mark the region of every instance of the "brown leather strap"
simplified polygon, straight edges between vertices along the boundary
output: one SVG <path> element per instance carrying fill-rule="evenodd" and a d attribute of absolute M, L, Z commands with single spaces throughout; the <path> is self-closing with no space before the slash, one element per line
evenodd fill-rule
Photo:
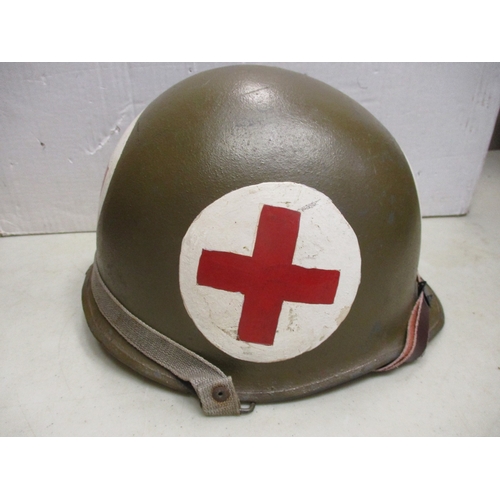
<path fill-rule="evenodd" d="M 417 281 L 419 289 L 419 295 L 411 313 L 407 329 L 407 335 L 404 347 L 400 355 L 392 362 L 374 371 L 381 372 L 389 371 L 398 367 L 405 363 L 413 361 L 422 355 L 426 348 L 429 338 L 430 297 L 425 294 L 426 283 L 418 276 Z"/>

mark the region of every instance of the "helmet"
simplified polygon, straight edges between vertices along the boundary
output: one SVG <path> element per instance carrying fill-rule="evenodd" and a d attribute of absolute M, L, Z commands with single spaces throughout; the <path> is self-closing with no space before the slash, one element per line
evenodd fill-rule
<path fill-rule="evenodd" d="M 445 324 L 441 303 L 417 274 L 420 246 L 420 212 L 415 182 L 404 154 L 388 131 L 360 105 L 328 85 L 304 75 L 268 66 L 241 65 L 208 70 L 178 83 L 154 100 L 130 127 L 117 147 L 105 177 L 97 235 L 97 252 L 83 287 L 83 305 L 90 329 L 108 352 L 139 373 L 177 391 L 197 394 L 206 415 L 239 414 L 252 409 L 255 404 L 281 401 L 313 394 L 376 370 L 389 370 L 422 355 L 428 340 Z"/>

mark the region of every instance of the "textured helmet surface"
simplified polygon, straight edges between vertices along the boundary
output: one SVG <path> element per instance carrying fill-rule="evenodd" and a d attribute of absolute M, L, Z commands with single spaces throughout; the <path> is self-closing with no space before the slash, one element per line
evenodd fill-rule
<path fill-rule="evenodd" d="M 397 358 L 405 344 L 408 322 L 418 296 L 417 276 L 420 245 L 420 211 L 415 183 L 406 158 L 392 136 L 370 113 L 339 91 L 308 76 L 272 67 L 243 65 L 220 68 L 197 74 L 168 89 L 144 110 L 121 143 L 112 169 L 108 172 L 97 232 L 96 264 L 105 284 L 119 303 L 137 319 L 230 375 L 241 401 L 266 402 L 285 400 L 315 393 L 380 368 Z M 173 389 L 189 393 L 190 386 L 128 343 L 101 313 L 92 293 L 88 274 L 83 293 L 84 309 L 92 332 L 108 351 L 134 370 Z M 430 337 L 442 327 L 445 316 L 436 296 L 430 311 Z M 275 258 L 276 267 L 267 263 Z"/>

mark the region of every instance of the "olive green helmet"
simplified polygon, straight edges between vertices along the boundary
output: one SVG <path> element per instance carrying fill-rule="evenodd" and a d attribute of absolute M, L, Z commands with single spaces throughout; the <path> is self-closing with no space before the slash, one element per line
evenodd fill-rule
<path fill-rule="evenodd" d="M 339 91 L 305 75 L 271 67 L 244 65 L 214 69 L 192 76 L 169 89 L 147 107 L 126 132 L 114 154 L 105 178 L 97 235 L 97 253 L 83 288 L 83 306 L 91 330 L 107 351 L 137 372 L 174 390 L 197 394 L 207 415 L 241 414 L 257 404 L 281 401 L 313 394 L 373 371 L 392 369 L 421 355 L 429 339 L 443 327 L 444 317 L 441 304 L 417 274 L 420 246 L 420 214 L 416 186 L 406 159 L 392 136 L 370 113 Z"/>

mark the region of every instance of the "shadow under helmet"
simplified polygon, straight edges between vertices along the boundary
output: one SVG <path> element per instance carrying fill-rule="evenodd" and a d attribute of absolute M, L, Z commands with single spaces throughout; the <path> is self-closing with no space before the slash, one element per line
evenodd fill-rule
<path fill-rule="evenodd" d="M 83 305 L 90 329 L 106 350 L 137 372 L 172 389 L 197 395 L 207 415 L 239 414 L 255 405 L 311 395 L 376 370 L 390 370 L 421 355 L 429 339 L 443 327 L 444 317 L 441 304 L 417 274 L 420 246 L 420 213 L 416 188 L 407 160 L 392 136 L 370 113 L 348 97 L 324 83 L 298 73 L 271 67 L 243 65 L 208 70 L 178 83 L 153 101 L 132 124 L 115 151 L 105 178 L 97 234 L 97 253 L 83 287 Z"/>

